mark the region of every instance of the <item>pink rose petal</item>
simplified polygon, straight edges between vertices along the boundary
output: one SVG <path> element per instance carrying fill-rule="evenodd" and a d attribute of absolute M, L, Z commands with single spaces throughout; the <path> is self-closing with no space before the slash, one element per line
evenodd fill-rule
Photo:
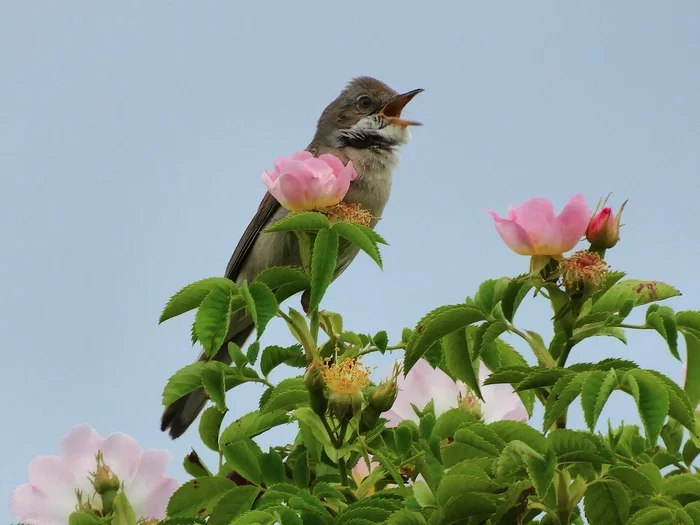
<path fill-rule="evenodd" d="M 350 162 L 346 165 L 337 157 L 325 153 L 316 158 L 310 153 L 305 151 L 296 153 L 290 158 L 278 158 L 275 162 L 275 168 L 272 172 L 264 171 L 260 178 L 268 190 L 283 206 L 291 211 L 308 211 L 321 209 L 333 206 L 341 201 L 349 190 L 350 182 L 356 178 L 357 174 Z"/>

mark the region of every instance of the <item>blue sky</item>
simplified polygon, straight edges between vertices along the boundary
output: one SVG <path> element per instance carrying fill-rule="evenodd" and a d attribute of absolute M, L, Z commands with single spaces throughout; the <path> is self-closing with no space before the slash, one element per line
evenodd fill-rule
<path fill-rule="evenodd" d="M 134 435 L 143 447 L 169 448 L 175 457 L 171 473 L 184 480 L 179 461 L 199 439 L 195 429 L 173 443 L 159 429 L 161 390 L 168 376 L 196 356 L 189 343 L 189 318 L 157 326 L 159 312 L 170 294 L 194 280 L 222 273 L 232 251 L 265 191 L 258 176 L 276 158 L 307 146 L 319 114 L 352 76 L 373 75 L 400 91 L 424 87 L 405 114 L 426 124 L 414 131 L 394 181 L 394 192 L 378 229 L 392 244 L 384 249 L 385 271 L 361 255 L 330 291 L 324 307 L 343 312 L 349 329 L 367 332 L 387 329 L 392 340 L 434 306 L 463 301 L 483 279 L 521 273 L 529 262 L 504 248 L 485 209 L 501 212 L 535 195 L 551 198 L 559 209 L 573 193 L 583 192 L 591 204 L 611 191 L 614 205 L 629 197 L 621 243 L 608 254 L 611 265 L 639 278 L 666 280 L 682 289 L 683 296 L 668 304 L 680 310 L 700 307 L 699 244 L 695 238 L 700 190 L 700 4 L 691 0 L 668 3 L 623 0 L 616 2 L 473 2 L 431 3 L 355 1 L 336 5 L 319 1 L 286 3 L 182 2 L 6 2 L 0 20 L 0 152 L 3 188 L 0 197 L 3 297 L 0 303 L 3 416 L 1 495 L 26 480 L 26 466 L 36 454 L 57 454 L 60 438 L 76 424 L 89 421 L 103 435 L 119 430 Z M 631 334 L 628 346 L 598 338 L 578 346 L 572 360 L 597 360 L 609 355 L 624 356 L 679 380 L 681 368 L 654 334 Z M 529 300 L 517 317 L 518 326 L 548 334 L 547 305 Z M 254 407 L 256 388 L 246 387 L 229 396 L 230 420 Z M 603 418 L 634 420 L 632 403 L 616 393 Z M 281 323 L 274 320 L 264 342 L 284 344 L 290 340 Z M 263 446 L 292 435 L 286 430 L 262 438 Z M 0 523 L 11 520 L 5 506 L 0 504 Z"/>

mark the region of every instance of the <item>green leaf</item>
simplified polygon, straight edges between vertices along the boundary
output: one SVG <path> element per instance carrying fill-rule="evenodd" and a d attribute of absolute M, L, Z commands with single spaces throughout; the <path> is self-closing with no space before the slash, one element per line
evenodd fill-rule
<path fill-rule="evenodd" d="M 284 409 L 263 414 L 257 411 L 251 412 L 243 416 L 230 425 L 221 433 L 220 444 L 225 445 L 237 442 L 244 439 L 254 437 L 272 428 L 289 422 L 289 417 Z"/>
<path fill-rule="evenodd" d="M 700 476 L 696 474 L 684 473 L 667 477 L 663 480 L 663 493 L 672 496 L 677 496 L 686 494 L 700 497 Z"/>
<path fill-rule="evenodd" d="M 254 452 L 244 439 L 223 446 L 222 451 L 230 467 L 244 478 L 258 486 L 262 479 L 262 473 L 260 465 Z"/>
<path fill-rule="evenodd" d="M 251 509 L 259 493 L 259 488 L 249 485 L 238 486 L 230 490 L 222 496 L 215 506 L 209 519 L 206 525 L 228 525 L 235 518 Z"/>
<path fill-rule="evenodd" d="M 474 356 L 471 358 L 474 359 L 483 352 L 484 348 L 491 344 L 495 340 L 504 332 L 507 330 L 507 324 L 503 321 L 487 322 L 480 326 L 479 333 L 480 331 L 480 342 L 479 347 L 474 349 Z"/>
<path fill-rule="evenodd" d="M 208 357 L 212 357 L 218 350 L 223 343 L 228 331 L 235 300 L 231 289 L 215 288 L 202 300 L 196 315 L 194 325 L 197 337 L 204 349 Z"/>
<path fill-rule="evenodd" d="M 317 212 L 294 212 L 270 225 L 262 231 L 267 232 L 300 231 L 317 231 L 329 228 L 330 224 L 327 218 L 324 214 Z"/>
<path fill-rule="evenodd" d="M 539 368 L 535 368 L 533 373 L 528 374 L 524 379 L 517 384 L 516 391 L 520 391 L 551 386 L 555 384 L 562 377 L 571 373 L 570 371 L 562 368 L 545 369 Z"/>
<path fill-rule="evenodd" d="M 525 279 L 525 275 L 521 277 L 511 280 L 503 294 L 502 303 L 503 312 L 505 317 L 508 321 L 512 322 L 515 314 L 520 304 L 529 291 L 533 287 L 530 281 Z"/>
<path fill-rule="evenodd" d="M 91 511 L 77 511 L 70 514 L 68 522 L 68 525 L 106 525 L 109 523 L 108 519 L 99 518 Z M 16 525 L 29 525 L 31 524 L 22 524 Z"/>
<path fill-rule="evenodd" d="M 286 479 L 284 466 L 280 454 L 274 449 L 270 447 L 269 451 L 261 455 L 258 459 L 261 467 L 263 483 L 268 487 L 278 483 L 284 483 Z"/>
<path fill-rule="evenodd" d="M 266 378 L 272 370 L 281 364 L 286 364 L 290 366 L 304 367 L 306 363 L 303 350 L 300 345 L 294 345 L 289 347 L 271 346 L 265 348 L 262 353 L 260 364 L 261 371 Z"/>
<path fill-rule="evenodd" d="M 271 525 L 276 522 L 275 517 L 265 511 L 255 510 L 251 510 L 234 519 L 229 525 Z"/>
<path fill-rule="evenodd" d="M 419 481 L 415 481 L 412 486 L 414 496 L 419 505 L 423 508 L 427 507 L 431 507 L 433 508 L 437 507 L 437 501 L 429 486 L 425 482 Z"/>
<path fill-rule="evenodd" d="M 183 469 L 194 478 L 207 476 L 211 476 L 212 472 L 207 467 L 193 448 L 190 453 L 186 455 L 183 461 Z"/>
<path fill-rule="evenodd" d="M 222 412 L 215 406 L 211 406 L 204 411 L 200 419 L 199 426 L 199 433 L 203 443 L 206 446 L 212 450 L 218 452 L 219 448 L 218 444 L 220 428 L 224 417 L 224 412 Z"/>
<path fill-rule="evenodd" d="M 198 307 L 206 296 L 215 289 L 221 289 L 225 291 L 231 290 L 235 290 L 235 283 L 228 279 L 220 277 L 212 277 L 198 281 L 187 286 L 171 297 L 160 316 L 159 323 L 182 314 Z"/>
<path fill-rule="evenodd" d="M 249 295 L 255 311 L 255 324 L 257 331 L 257 339 L 260 339 L 269 321 L 277 315 L 278 309 L 278 304 L 274 294 L 265 284 L 258 282 L 252 282 L 249 287 Z M 254 358 L 250 363 L 254 363 Z"/>
<path fill-rule="evenodd" d="M 269 412 L 279 410 L 289 411 L 309 403 L 309 392 L 302 377 L 296 377 L 283 380 L 273 389 L 268 400 L 261 412 Z"/>
<path fill-rule="evenodd" d="M 578 396 L 581 391 L 583 384 L 588 376 L 589 372 L 585 372 L 577 374 L 567 375 L 559 379 L 554 386 L 545 404 L 545 410 L 543 424 L 543 430 L 546 432 L 555 422 L 561 415 L 565 413 L 568 407 Z"/>
<path fill-rule="evenodd" d="M 163 405 L 167 406 L 171 404 L 181 397 L 202 387 L 202 378 L 205 370 L 216 369 L 222 370 L 225 378 L 226 386 L 226 391 L 234 387 L 245 382 L 247 378 L 251 376 L 255 377 L 254 371 L 246 369 L 240 371 L 232 368 L 220 362 L 214 361 L 201 361 L 186 366 L 179 370 L 169 378 L 163 392 Z"/>
<path fill-rule="evenodd" d="M 376 244 L 389 245 L 385 239 L 372 228 L 363 225 L 357 224 L 358 227 L 369 237 L 373 240 Z"/>
<path fill-rule="evenodd" d="M 658 440 L 660 432 L 669 411 L 669 396 L 661 381 L 652 374 L 644 370 L 633 369 L 626 372 L 622 381 L 630 393 L 634 397 L 638 407 L 639 413 L 645 428 L 647 440 L 650 446 L 654 446 Z"/>
<path fill-rule="evenodd" d="M 394 434 L 394 440 L 396 447 L 396 451 L 401 455 L 406 455 L 411 448 L 412 442 L 412 433 L 410 429 L 404 426 L 399 426 L 394 428 L 393 432 Z"/>
<path fill-rule="evenodd" d="M 112 520 L 110 525 L 137 525 L 137 519 L 134 510 L 128 501 L 124 492 L 120 491 L 113 500 L 113 511 Z"/>
<path fill-rule="evenodd" d="M 406 509 L 403 509 L 391 515 L 387 521 L 386 520 L 386 525 L 427 525 L 425 519 L 420 513 L 411 511 Z"/>
<path fill-rule="evenodd" d="M 302 452 L 303 453 L 297 455 L 292 475 L 293 475 L 293 480 L 295 485 L 300 488 L 305 488 L 309 486 L 310 478 L 308 455 L 307 449 Z"/>
<path fill-rule="evenodd" d="M 673 523 L 674 515 L 672 511 L 666 507 L 654 506 L 649 506 L 641 509 L 634 514 L 627 523 L 630 525 L 669 525 Z"/>
<path fill-rule="evenodd" d="M 680 361 L 680 356 L 678 352 L 678 331 L 676 325 L 675 317 L 672 310 L 667 307 L 660 307 L 657 305 L 651 305 L 647 311 L 646 324 L 656 330 L 666 341 L 670 351 L 673 356 Z"/>
<path fill-rule="evenodd" d="M 254 282 L 258 282 L 264 284 L 273 292 L 278 303 L 282 303 L 283 301 L 301 291 L 308 289 L 310 285 L 309 275 L 297 267 L 285 266 L 279 267 L 270 267 L 264 270 L 256 277 Z"/>
<path fill-rule="evenodd" d="M 519 421 L 514 421 L 505 420 L 501 421 L 495 421 L 487 426 L 492 430 L 502 439 L 507 443 L 517 440 L 526 444 L 531 448 L 541 454 L 545 454 L 547 447 L 547 443 L 545 437 L 535 429 L 526 423 Z"/>
<path fill-rule="evenodd" d="M 367 234 L 358 224 L 347 222 L 336 222 L 330 228 L 335 231 L 342 237 L 346 239 L 366 253 L 375 261 L 380 268 L 382 268 L 382 259 L 375 239 Z"/>
<path fill-rule="evenodd" d="M 467 427 L 462 427 L 455 432 L 454 439 L 455 441 L 469 446 L 476 451 L 477 456 L 494 457 L 498 456 L 504 443 L 499 443 L 500 439 L 497 434 L 483 425 L 475 424 Z"/>
<path fill-rule="evenodd" d="M 259 352 L 260 348 L 260 344 L 258 340 L 256 340 L 249 345 L 246 355 L 246 361 L 252 365 L 254 365 L 257 359 Z"/>
<path fill-rule="evenodd" d="M 621 281 L 616 283 L 594 302 L 591 311 L 594 312 L 604 311 L 611 312 L 619 311 L 627 300 L 632 300 L 634 306 L 638 306 L 663 300 L 680 295 L 678 290 L 664 283 L 657 281 L 648 281 L 634 280 L 633 279 Z"/>
<path fill-rule="evenodd" d="M 682 331 L 686 342 L 687 358 L 686 378 L 685 379 L 684 389 L 688 396 L 689 400 L 692 405 L 697 405 L 700 401 L 700 334 L 696 335 L 695 332 Z M 679 311 L 678 318 L 683 313 Z M 681 324 L 679 319 L 679 325 Z"/>
<path fill-rule="evenodd" d="M 404 373 L 407 374 L 413 366 L 436 341 L 460 328 L 464 327 L 484 319 L 483 314 L 475 306 L 461 305 L 451 305 L 438 308 L 425 316 L 417 325 L 405 351 L 404 366 Z"/>
<path fill-rule="evenodd" d="M 552 485 L 553 480 L 557 463 L 556 455 L 550 451 L 542 458 L 529 454 L 521 454 L 530 478 L 539 496 L 544 499 L 547 495 Z"/>
<path fill-rule="evenodd" d="M 227 408 L 226 406 L 225 393 L 225 378 L 222 368 L 207 368 L 202 371 L 202 384 L 206 393 L 220 411 L 225 412 Z"/>
<path fill-rule="evenodd" d="M 238 345 L 233 342 L 229 342 L 227 345 L 227 350 L 233 364 L 237 367 L 241 368 L 248 364 L 249 360 Z"/>
<path fill-rule="evenodd" d="M 691 431 L 693 433 L 695 433 L 695 412 L 686 393 L 671 379 L 657 371 L 653 370 L 646 371 L 655 376 L 663 385 L 666 389 L 669 399 L 669 415 Z"/>
<path fill-rule="evenodd" d="M 167 506 L 167 515 L 172 518 L 181 517 L 191 517 L 206 516 L 210 514 L 216 504 L 224 494 L 236 486 L 231 480 L 221 477 L 201 477 L 190 481 L 179 487 L 171 497 Z"/>
<path fill-rule="evenodd" d="M 549 433 L 547 437 L 547 442 L 549 447 L 557 456 L 559 463 L 577 463 L 582 462 L 607 463 L 611 463 L 612 459 L 603 455 L 605 453 L 596 445 L 595 436 L 584 432 L 565 429 L 556 429 Z"/>
<path fill-rule="evenodd" d="M 445 336 L 442 340 L 443 353 L 448 370 L 454 378 L 463 381 L 479 398 L 483 400 L 477 375 L 472 363 L 473 361 L 469 351 L 465 330 L 461 328 Z"/>
<path fill-rule="evenodd" d="M 597 324 L 587 325 L 573 331 L 572 338 L 574 341 L 579 342 L 588 338 L 602 336 L 613 337 L 625 344 L 627 344 L 626 335 L 624 329 L 612 326 L 607 326 L 603 323 L 595 323 Z"/>
<path fill-rule="evenodd" d="M 587 489 L 584 500 L 584 508 L 586 516 L 589 521 L 590 525 L 622 525 L 626 523 L 629 516 L 630 504 L 629 497 L 623 486 L 619 482 L 612 480 L 605 480 L 593 483 Z"/>
<path fill-rule="evenodd" d="M 581 392 L 581 402 L 587 426 L 592 432 L 606 403 L 611 394 L 617 386 L 617 376 L 614 369 L 611 369 L 606 372 L 600 371 L 592 371 L 585 380 Z"/>
<path fill-rule="evenodd" d="M 382 353 L 386 351 L 388 344 L 388 335 L 386 331 L 379 331 L 372 339 L 375 345 Z"/>
<path fill-rule="evenodd" d="M 309 306 L 309 311 L 317 310 L 326 291 L 332 280 L 336 267 L 339 246 L 338 233 L 333 230 L 323 229 L 319 231 L 314 244 L 311 267 L 311 292 Z"/>
<path fill-rule="evenodd" d="M 606 475 L 615 478 L 629 489 L 645 495 L 651 495 L 657 492 L 655 487 L 650 478 L 641 472 L 628 466 L 622 465 L 618 465 L 608 470 Z"/>

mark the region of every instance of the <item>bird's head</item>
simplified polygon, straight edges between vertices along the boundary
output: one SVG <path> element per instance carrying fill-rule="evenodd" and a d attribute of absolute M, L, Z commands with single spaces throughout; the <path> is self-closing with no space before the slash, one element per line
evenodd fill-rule
<path fill-rule="evenodd" d="M 333 102 L 328 105 L 319 119 L 314 143 L 337 148 L 351 147 L 359 149 L 376 148 L 390 150 L 409 141 L 411 136 L 407 128 L 412 125 L 420 125 L 420 123 L 401 118 L 402 109 L 423 89 L 416 89 L 402 94 L 398 93 L 382 82 L 370 77 L 360 77 L 352 80 Z"/>

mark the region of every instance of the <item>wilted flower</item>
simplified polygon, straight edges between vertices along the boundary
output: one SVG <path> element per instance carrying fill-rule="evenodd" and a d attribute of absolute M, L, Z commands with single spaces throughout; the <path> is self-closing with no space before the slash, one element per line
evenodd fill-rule
<path fill-rule="evenodd" d="M 372 392 L 369 396 L 368 405 L 374 409 L 377 414 L 390 410 L 396 400 L 398 393 L 397 379 L 400 374 L 400 369 L 397 362 L 390 377 L 381 382 Z"/>
<path fill-rule="evenodd" d="M 467 387 L 460 381 L 455 382 L 442 370 L 434 368 L 424 359 L 420 359 L 413 367 L 406 376 L 399 376 L 398 380 L 399 394 L 391 410 L 381 415 L 389 421 L 388 426 L 397 426 L 403 419 L 418 422 L 418 417 L 412 407 L 414 404 L 420 411 L 432 400 L 434 404 L 435 415 L 438 416 L 450 409 L 458 407 L 467 397 Z M 469 398 L 472 403 L 480 403 L 485 423 L 501 420 L 509 420 L 528 421 L 528 415 L 519 398 L 508 384 L 480 386 L 484 402 L 479 401 L 476 397 Z M 479 373 L 479 379 L 482 384 L 490 374 L 489 370 L 481 363 Z"/>
<path fill-rule="evenodd" d="M 496 229 L 506 245 L 518 254 L 534 256 L 558 256 L 572 249 L 583 236 L 589 223 L 590 211 L 583 195 L 577 194 L 570 199 L 559 216 L 555 216 L 552 204 L 549 200 L 542 198 L 536 198 L 527 201 L 516 208 L 509 208 L 507 218 L 503 219 L 496 213 L 488 211 L 495 221 Z"/>
<path fill-rule="evenodd" d="M 11 513 L 24 523 L 35 525 L 64 525 L 68 523 L 70 514 L 80 508 L 90 508 L 98 512 L 103 511 L 103 501 L 100 492 L 121 486 L 138 519 L 160 519 L 165 517 L 165 510 L 169 499 L 177 487 L 177 481 L 165 475 L 167 465 L 171 458 L 166 450 L 148 450 L 142 453 L 137 443 L 128 435 L 115 433 L 103 440 L 90 425 L 78 425 L 61 442 L 61 456 L 39 456 L 30 463 L 28 470 L 29 483 L 16 488 L 10 498 Z"/>
<path fill-rule="evenodd" d="M 610 207 L 604 207 L 593 215 L 586 230 L 586 238 L 591 244 L 593 248 L 602 249 L 606 249 L 614 247 L 619 240 L 619 235 L 621 214 L 626 203 L 625 201 L 615 217 Z"/>
<path fill-rule="evenodd" d="M 329 398 L 329 403 L 335 415 L 340 419 L 357 414 L 361 409 L 363 399 L 361 390 L 370 384 L 369 377 L 371 369 L 361 364 L 361 357 L 342 360 L 340 364 L 336 362 L 329 364 L 330 359 L 326 359 L 326 365 L 319 370 L 330 393 Z"/>
<path fill-rule="evenodd" d="M 338 158 L 329 154 L 323 154 L 316 158 L 309 152 L 303 151 L 294 154 L 289 158 L 280 157 L 276 160 L 274 170 L 270 172 L 264 171 L 261 178 L 270 193 L 279 201 L 282 206 L 291 211 L 308 211 L 329 208 L 339 203 L 347 193 L 351 181 L 355 179 L 357 174 L 351 162 L 346 165 Z"/>
<path fill-rule="evenodd" d="M 600 286 L 606 278 L 609 266 L 598 253 L 583 250 L 574 253 L 571 256 L 560 261 L 560 265 L 563 283 L 569 289 L 587 285 L 592 285 L 594 288 Z"/>

